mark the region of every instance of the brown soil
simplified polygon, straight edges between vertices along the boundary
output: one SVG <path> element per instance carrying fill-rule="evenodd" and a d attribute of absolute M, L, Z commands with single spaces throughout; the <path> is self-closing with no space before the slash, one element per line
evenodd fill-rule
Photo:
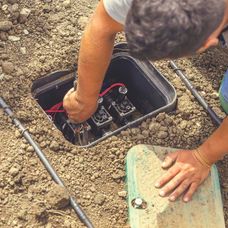
<path fill-rule="evenodd" d="M 66 142 L 61 134 L 54 128 L 31 95 L 31 89 L 32 81 L 46 74 L 56 70 L 69 68 L 77 59 L 78 50 L 81 36 L 86 22 L 98 1 L 92 0 L 65 0 L 57 1 L 45 0 L 41 1 L 15 0 L 0 0 L 0 94 L 12 108 L 16 115 L 29 130 L 33 136 L 41 146 L 48 158 L 64 181 L 70 192 L 84 208 L 96 227 L 127 227 L 127 206 L 124 198 L 119 193 L 124 191 L 125 164 L 124 159 L 128 149 L 137 144 L 143 143 L 182 148 L 192 148 L 203 142 L 215 129 L 210 119 L 177 77 L 168 67 L 167 62 L 163 61 L 155 64 L 161 71 L 173 84 L 177 90 L 178 96 L 178 106 L 175 112 L 167 114 L 161 114 L 157 117 L 144 122 L 138 127 L 123 132 L 119 135 L 111 138 L 90 149 L 81 149 Z M 71 208 L 66 206 L 68 193 L 54 184 L 32 149 L 20 135 L 18 131 L 0 109 L 0 227 L 43 227 L 47 228 L 58 227 L 83 227 Z M 220 109 L 217 92 L 220 82 L 228 64 L 227 54 L 217 48 L 202 55 L 189 59 L 178 60 L 179 65 L 184 69 L 199 90 L 213 108 L 222 117 L 226 116 Z M 228 226 L 228 157 L 218 163 L 220 174 L 226 224 Z M 168 129 L 163 129 L 168 133 L 166 138 L 162 139 L 159 131 L 150 131 L 152 125 L 156 123 L 164 125 L 167 121 L 172 123 Z M 124 38 L 119 36 L 118 41 Z"/>

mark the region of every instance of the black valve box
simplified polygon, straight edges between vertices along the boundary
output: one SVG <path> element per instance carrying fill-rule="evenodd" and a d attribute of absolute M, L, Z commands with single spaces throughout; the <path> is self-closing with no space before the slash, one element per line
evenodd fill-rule
<path fill-rule="evenodd" d="M 88 139 L 86 145 L 80 145 L 86 147 L 91 146 L 112 135 L 116 134 L 125 129 L 131 127 L 135 127 L 147 118 L 152 117 L 161 112 L 169 112 L 174 110 L 175 108 L 177 96 L 174 88 L 170 82 L 159 72 L 151 62 L 147 60 L 143 61 L 138 60 L 129 55 L 126 43 L 120 43 L 115 46 L 110 64 L 105 76 L 102 88 L 104 90 L 111 85 L 115 83 L 121 83 L 125 85 L 127 89 L 127 93 L 120 102 L 114 95 L 108 104 L 104 95 L 104 102 L 102 105 L 103 109 L 99 104 L 97 111 L 94 116 L 86 122 L 89 126 L 87 134 Z M 32 88 L 32 94 L 43 110 L 49 109 L 56 104 L 62 101 L 67 91 L 73 87 L 74 77 L 75 73 L 70 70 L 62 70 L 50 74 L 34 81 Z M 80 144 L 76 137 L 72 137 L 69 129 L 66 133 L 59 128 L 57 121 L 53 120 L 53 122 L 59 130 L 61 130 L 66 139 L 79 146 Z"/>

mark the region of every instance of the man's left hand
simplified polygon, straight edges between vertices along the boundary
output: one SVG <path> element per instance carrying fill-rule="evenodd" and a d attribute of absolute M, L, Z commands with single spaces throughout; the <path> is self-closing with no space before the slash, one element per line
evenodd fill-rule
<path fill-rule="evenodd" d="M 181 150 L 170 154 L 166 158 L 162 164 L 162 168 L 169 168 L 167 172 L 156 182 L 155 187 L 160 188 L 159 195 L 163 197 L 168 195 L 170 201 L 175 201 L 180 195 L 184 193 L 183 200 L 185 203 L 191 200 L 192 196 L 197 189 L 200 184 L 205 180 L 209 173 L 210 169 L 199 162 L 195 158 L 193 154 L 194 150 Z"/>

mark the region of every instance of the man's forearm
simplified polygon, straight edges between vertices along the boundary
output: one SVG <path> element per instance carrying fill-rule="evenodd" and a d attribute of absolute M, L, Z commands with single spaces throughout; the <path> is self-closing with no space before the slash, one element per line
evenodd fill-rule
<path fill-rule="evenodd" d="M 223 121 L 221 125 L 199 148 L 202 154 L 208 161 L 211 164 L 215 163 L 217 161 L 223 157 L 228 151 L 228 117 L 226 117 Z"/>
<path fill-rule="evenodd" d="M 101 39 L 98 36 L 98 40 L 93 40 L 93 30 L 89 26 L 85 32 L 85 34 L 81 42 L 81 46 L 78 65 L 78 81 L 77 94 L 79 98 L 84 100 L 87 99 L 97 99 L 105 73 L 110 62 L 114 41 L 114 36 L 109 39 L 105 38 Z"/>
<path fill-rule="evenodd" d="M 110 62 L 111 57 L 114 43 L 115 36 L 117 32 L 122 30 L 122 26 L 117 23 L 110 18 L 105 11 L 103 5 L 102 0 L 98 6 L 95 14 L 86 29 L 84 35 L 82 39 L 81 44 L 79 55 L 78 70 L 78 81 L 77 94 L 78 98 L 84 101 L 97 99 L 99 94 L 104 77 L 106 71 Z"/>

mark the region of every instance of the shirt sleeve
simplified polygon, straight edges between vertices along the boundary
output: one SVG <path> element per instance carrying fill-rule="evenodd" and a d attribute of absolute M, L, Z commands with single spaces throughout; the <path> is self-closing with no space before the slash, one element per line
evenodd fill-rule
<path fill-rule="evenodd" d="M 103 0 L 104 6 L 106 11 L 109 15 L 111 17 L 119 23 L 124 25 L 125 23 L 126 18 L 129 10 L 131 6 L 131 4 L 133 0 Z"/>

